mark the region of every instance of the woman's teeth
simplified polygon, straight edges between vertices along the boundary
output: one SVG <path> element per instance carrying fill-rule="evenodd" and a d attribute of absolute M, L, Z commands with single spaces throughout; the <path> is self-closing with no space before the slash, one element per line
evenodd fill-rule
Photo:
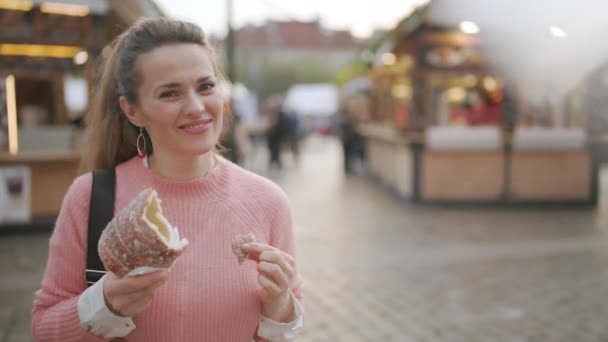
<path fill-rule="evenodd" d="M 188 125 L 182 127 L 184 128 L 196 128 L 203 127 L 207 125 L 208 125 L 209 122 L 203 122 L 201 123 L 196 124 L 192 125 Z"/>

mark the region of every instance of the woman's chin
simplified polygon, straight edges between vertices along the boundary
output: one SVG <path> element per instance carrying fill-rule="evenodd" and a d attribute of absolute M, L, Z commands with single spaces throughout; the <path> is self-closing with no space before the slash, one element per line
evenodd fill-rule
<path fill-rule="evenodd" d="M 214 151 L 214 147 L 216 146 L 210 145 L 206 146 L 202 146 L 194 148 L 191 148 L 187 153 L 193 156 L 198 156 L 207 154 Z"/>
<path fill-rule="evenodd" d="M 212 139 L 199 139 L 194 141 L 190 140 L 183 141 L 178 144 L 174 146 L 174 152 L 181 155 L 194 157 L 206 154 L 215 150 L 215 144 L 216 140 Z"/>

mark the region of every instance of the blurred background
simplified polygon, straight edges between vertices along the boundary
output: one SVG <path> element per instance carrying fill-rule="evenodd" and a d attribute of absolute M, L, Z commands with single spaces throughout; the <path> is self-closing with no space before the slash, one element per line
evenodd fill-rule
<path fill-rule="evenodd" d="M 202 27 L 217 50 L 227 80 L 223 86 L 232 103 L 235 118 L 224 134 L 227 158 L 279 184 L 287 192 L 293 207 L 299 268 L 305 280 L 306 328 L 297 341 L 608 341 L 608 283 L 608 148 L 608 47 L 606 43 L 608 2 L 601 0 L 430 0 L 321 1 L 233 0 L 203 2 L 192 0 L 0 0 L 0 341 L 30 341 L 31 300 L 45 269 L 49 237 L 65 191 L 76 175 L 83 138 L 83 121 L 96 71 L 111 39 L 142 17 L 160 16 L 193 21 Z"/>

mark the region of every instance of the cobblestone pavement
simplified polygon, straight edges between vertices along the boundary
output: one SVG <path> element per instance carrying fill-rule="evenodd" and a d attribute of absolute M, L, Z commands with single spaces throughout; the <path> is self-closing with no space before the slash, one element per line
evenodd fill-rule
<path fill-rule="evenodd" d="M 298 164 L 288 157 L 283 171 L 256 169 L 277 181 L 287 192 L 295 209 L 299 267 L 305 279 L 306 329 L 297 341 L 507 341 L 608 341 L 608 325 L 604 323 L 608 313 L 608 218 L 607 203 L 604 199 L 596 209 L 553 209 L 478 207 L 420 206 L 396 199 L 366 177 L 342 175 L 339 145 L 332 139 L 312 139 L 306 143 Z M 47 251 L 48 233 L 0 236 L 0 341 L 32 341 L 29 336 L 31 296 L 39 283 Z"/>

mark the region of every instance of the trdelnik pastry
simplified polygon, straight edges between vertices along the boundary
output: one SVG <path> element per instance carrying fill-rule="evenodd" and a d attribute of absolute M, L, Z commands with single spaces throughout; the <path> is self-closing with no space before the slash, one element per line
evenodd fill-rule
<path fill-rule="evenodd" d="M 163 268 L 169 268 L 173 263 L 183 252 L 188 243 L 187 239 L 180 239 L 176 229 L 170 224 L 162 214 L 161 203 L 156 191 L 150 188 L 141 192 L 123 209 L 111 220 L 102 233 L 98 246 L 99 256 L 106 269 L 122 277 L 134 270 L 142 267 Z"/>

